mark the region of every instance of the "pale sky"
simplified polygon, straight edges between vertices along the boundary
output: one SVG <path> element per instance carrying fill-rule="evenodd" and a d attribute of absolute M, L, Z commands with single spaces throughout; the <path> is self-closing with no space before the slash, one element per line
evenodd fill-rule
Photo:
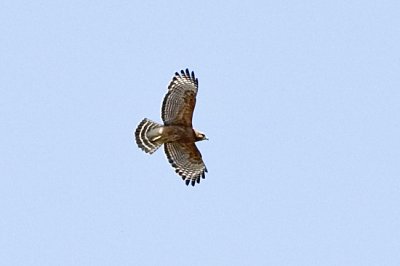
<path fill-rule="evenodd" d="M 400 265 L 400 1 L 198 1 L 6 1 L 0 4 L 0 265 Z M 150 156 L 138 149 L 133 136 L 137 124 L 145 117 L 161 123 L 160 106 L 174 72 L 186 68 L 193 70 L 199 80 L 199 90 L 193 124 L 211 140 L 197 143 L 209 172 L 199 185 L 187 187 L 167 162 L 162 149 Z"/>

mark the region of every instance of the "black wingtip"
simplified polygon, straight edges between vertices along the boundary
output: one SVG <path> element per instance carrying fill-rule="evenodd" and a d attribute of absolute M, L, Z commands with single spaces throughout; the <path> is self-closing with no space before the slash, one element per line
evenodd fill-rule
<path fill-rule="evenodd" d="M 191 73 L 187 67 L 184 71 L 183 69 L 179 72 L 181 73 L 175 72 L 175 75 L 174 80 L 176 77 L 180 77 L 182 76 L 192 79 L 197 85 L 198 83 L 198 81 L 196 77 L 195 78 L 195 74 L 194 71 L 191 71 Z"/>

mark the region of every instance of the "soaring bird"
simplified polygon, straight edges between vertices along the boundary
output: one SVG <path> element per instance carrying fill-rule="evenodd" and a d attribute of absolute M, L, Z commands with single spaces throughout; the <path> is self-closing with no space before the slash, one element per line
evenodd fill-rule
<path fill-rule="evenodd" d="M 198 80 L 192 70 L 191 74 L 187 68 L 186 71 L 182 70 L 178 73 L 177 71 L 169 84 L 167 92 L 162 103 L 161 114 L 163 125 L 145 118 L 139 124 L 135 132 L 135 137 L 138 147 L 147 153 L 152 154 L 163 144 L 166 156 L 172 167 L 175 168 L 175 172 L 180 175 L 187 185 L 191 184 L 193 187 L 196 183 L 200 183 L 200 179 L 205 177 L 207 170 L 201 154 L 195 144 L 198 141 L 207 140 L 205 134 L 194 129 L 192 125 L 193 114 L 196 102 L 196 97 L 198 89 Z"/>

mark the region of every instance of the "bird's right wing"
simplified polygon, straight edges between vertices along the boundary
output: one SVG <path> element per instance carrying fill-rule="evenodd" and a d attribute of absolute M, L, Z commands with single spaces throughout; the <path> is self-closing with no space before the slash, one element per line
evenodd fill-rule
<path fill-rule="evenodd" d="M 186 71 L 181 70 L 181 75 L 177 72 L 170 83 L 168 87 L 168 91 L 164 98 L 161 113 L 162 119 L 166 125 L 179 125 L 183 126 L 192 127 L 192 119 L 195 106 L 196 102 L 196 97 L 198 89 L 198 81 L 195 77 L 193 70 L 191 74 L 187 68 Z"/>

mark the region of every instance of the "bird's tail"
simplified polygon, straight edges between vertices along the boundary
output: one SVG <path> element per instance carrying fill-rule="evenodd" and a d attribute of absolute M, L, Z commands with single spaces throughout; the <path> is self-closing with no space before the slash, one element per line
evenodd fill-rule
<path fill-rule="evenodd" d="M 135 132 L 135 137 L 137 145 L 141 148 L 144 152 L 152 154 L 153 153 L 164 143 L 160 141 L 158 141 L 160 137 L 154 136 L 154 135 L 152 130 L 155 129 L 164 127 L 162 125 L 145 118 L 140 123 L 137 128 Z M 151 131 L 152 131 L 151 134 L 147 134 Z"/>

